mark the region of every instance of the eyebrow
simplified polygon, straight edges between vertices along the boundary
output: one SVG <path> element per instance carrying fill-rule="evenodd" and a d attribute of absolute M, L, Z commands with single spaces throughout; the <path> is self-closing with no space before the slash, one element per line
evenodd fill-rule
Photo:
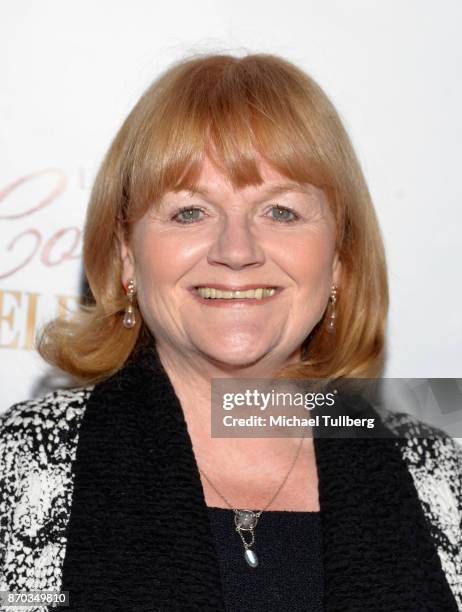
<path fill-rule="evenodd" d="M 290 182 L 280 183 L 269 185 L 262 189 L 262 194 L 271 196 L 289 192 L 309 193 L 310 189 L 309 186 L 305 186 L 302 184 L 291 181 Z M 210 195 L 210 191 L 204 186 L 198 186 L 185 189 L 186 192 L 192 195 L 201 195 L 206 196 Z"/>

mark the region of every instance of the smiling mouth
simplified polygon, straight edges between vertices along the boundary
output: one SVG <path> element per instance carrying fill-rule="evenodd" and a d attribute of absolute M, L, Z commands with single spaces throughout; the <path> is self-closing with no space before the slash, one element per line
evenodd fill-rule
<path fill-rule="evenodd" d="M 276 292 L 278 288 L 276 287 L 260 287 L 248 289 L 225 290 L 212 287 L 195 287 L 195 292 L 203 299 L 214 300 L 219 299 L 224 300 L 248 299 L 259 300 L 273 296 Z"/>

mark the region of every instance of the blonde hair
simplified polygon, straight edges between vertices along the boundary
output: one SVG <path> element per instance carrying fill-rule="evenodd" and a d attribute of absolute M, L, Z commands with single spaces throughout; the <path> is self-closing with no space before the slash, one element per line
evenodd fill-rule
<path fill-rule="evenodd" d="M 337 303 L 336 333 L 330 336 L 325 329 L 326 313 L 303 343 L 300 362 L 281 369 L 278 376 L 293 378 L 373 377 L 379 374 L 384 358 L 384 331 L 388 305 L 388 291 L 384 250 L 376 216 L 360 166 L 347 134 L 335 109 L 320 87 L 304 72 L 286 60 L 270 54 L 253 54 L 241 58 L 217 54 L 191 57 L 172 66 L 147 89 L 130 113 L 115 137 L 101 165 L 92 190 L 85 225 L 83 259 L 93 303 L 82 305 L 78 314 L 70 320 L 57 319 L 46 325 L 39 342 L 39 352 L 44 358 L 82 383 L 93 383 L 105 379 L 120 369 L 133 352 L 150 335 L 139 313 L 136 327 L 128 331 L 121 323 L 126 300 L 121 281 L 120 234 L 129 240 L 133 225 L 166 191 L 193 188 L 198 178 L 205 155 L 213 159 L 237 188 L 262 183 L 256 156 L 261 156 L 282 174 L 297 182 L 309 182 L 325 190 L 336 221 L 336 246 L 342 268 L 340 288 Z"/>

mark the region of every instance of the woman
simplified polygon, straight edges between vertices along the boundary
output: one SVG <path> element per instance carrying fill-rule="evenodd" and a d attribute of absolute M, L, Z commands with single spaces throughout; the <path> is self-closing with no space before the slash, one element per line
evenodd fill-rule
<path fill-rule="evenodd" d="M 385 321 L 388 301 L 384 252 L 374 211 L 357 159 L 336 112 L 318 85 L 291 63 L 271 55 L 192 57 L 173 66 L 144 93 L 117 134 L 96 178 L 86 221 L 84 264 L 93 299 L 74 320 L 52 322 L 43 333 L 39 351 L 50 362 L 71 375 L 78 385 L 13 407 L 3 416 L 1 524 L 4 547 L 1 586 L 3 590 L 69 591 L 70 609 L 87 610 L 453 610 L 462 609 L 460 447 L 442 434 L 400 414 L 378 416 L 370 406 L 360 403 L 361 412 L 375 418 L 380 434 L 374 440 L 303 437 L 217 438 L 210 435 L 212 379 L 340 379 L 379 376 L 383 363 Z"/>

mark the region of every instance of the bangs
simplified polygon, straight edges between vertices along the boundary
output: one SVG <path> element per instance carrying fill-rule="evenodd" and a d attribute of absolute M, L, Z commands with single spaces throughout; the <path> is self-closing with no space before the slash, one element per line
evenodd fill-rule
<path fill-rule="evenodd" d="M 295 67 L 276 57 L 255 56 L 240 59 L 226 56 L 215 56 L 204 62 L 203 58 L 194 59 L 169 71 L 149 88 L 129 117 L 133 129 L 126 139 L 128 151 L 123 177 L 124 203 L 122 217 L 129 225 L 141 217 L 147 209 L 158 203 L 165 192 L 196 188 L 204 161 L 207 156 L 236 188 L 262 184 L 263 180 L 258 166 L 262 158 L 288 179 L 301 183 L 309 183 L 330 191 L 334 174 L 329 162 L 330 130 L 326 128 L 326 107 L 329 103 L 313 81 Z"/>

